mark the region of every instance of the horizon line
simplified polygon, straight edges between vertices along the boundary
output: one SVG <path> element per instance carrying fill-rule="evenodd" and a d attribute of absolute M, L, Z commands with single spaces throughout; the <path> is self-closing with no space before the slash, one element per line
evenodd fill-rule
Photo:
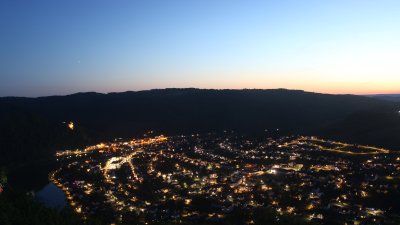
<path fill-rule="evenodd" d="M 68 96 L 78 94 L 94 93 L 99 94 L 113 94 L 117 93 L 136 92 L 152 91 L 161 90 L 170 90 L 168 89 L 185 90 L 193 89 L 200 90 L 214 90 L 218 91 L 231 90 L 241 91 L 242 90 L 278 90 L 297 91 L 301 91 L 311 93 L 323 94 L 332 95 L 351 95 L 362 96 L 385 95 L 400 95 L 400 92 L 355 92 L 351 93 L 345 92 L 322 92 L 299 89 L 279 88 L 208 88 L 186 87 L 166 87 L 164 88 L 158 88 L 144 89 L 136 90 L 114 91 L 107 92 L 91 91 L 81 91 L 69 93 L 61 94 L 42 95 L 36 96 L 26 96 L 10 95 L 0 96 L 0 98 L 36 98 L 53 97 L 57 97 Z"/>

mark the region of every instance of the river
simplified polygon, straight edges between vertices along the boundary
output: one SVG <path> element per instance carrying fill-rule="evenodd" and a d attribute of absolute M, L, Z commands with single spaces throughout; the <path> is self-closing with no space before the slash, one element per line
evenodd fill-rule
<path fill-rule="evenodd" d="M 8 175 L 10 185 L 15 188 L 22 191 L 27 191 L 35 193 L 35 197 L 38 201 L 43 203 L 47 207 L 61 209 L 65 207 L 67 203 L 66 201 L 66 197 L 62 190 L 55 185 L 49 181 L 48 176 L 49 172 L 57 168 L 57 163 L 53 160 L 45 160 L 38 162 L 34 162 L 13 168 Z"/>
<path fill-rule="evenodd" d="M 51 208 L 62 209 L 66 206 L 67 202 L 66 201 L 66 197 L 63 191 L 54 184 L 52 183 L 48 183 L 50 184 L 45 185 L 41 190 L 36 193 L 36 199 L 41 202 L 47 207 Z"/>

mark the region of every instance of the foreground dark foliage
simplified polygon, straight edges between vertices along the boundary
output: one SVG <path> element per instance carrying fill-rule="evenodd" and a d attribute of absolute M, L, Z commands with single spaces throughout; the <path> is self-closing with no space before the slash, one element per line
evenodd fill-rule
<path fill-rule="evenodd" d="M 45 208 L 41 203 L 37 202 L 29 195 L 12 190 L 6 189 L 0 196 L 0 224 L 7 225 L 12 225 L 16 224 L 23 225 L 59 225 L 78 224 L 82 224 L 81 219 L 71 211 L 66 209 L 67 210 L 60 211 L 53 209 Z"/>

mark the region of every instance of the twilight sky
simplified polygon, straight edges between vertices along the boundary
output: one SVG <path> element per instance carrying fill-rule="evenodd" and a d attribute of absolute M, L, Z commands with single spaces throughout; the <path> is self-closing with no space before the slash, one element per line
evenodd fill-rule
<path fill-rule="evenodd" d="M 66 0 L 62 1 L 48 0 L 1 0 L 0 5 L 0 96 L 39 96 L 91 91 L 108 92 L 174 87 L 221 88 L 286 88 L 328 93 L 352 93 L 356 94 L 379 93 L 400 93 L 400 0 L 303 0 L 264 0 L 260 1 L 242 0 L 158 0 L 127 1 L 99 0 Z"/>

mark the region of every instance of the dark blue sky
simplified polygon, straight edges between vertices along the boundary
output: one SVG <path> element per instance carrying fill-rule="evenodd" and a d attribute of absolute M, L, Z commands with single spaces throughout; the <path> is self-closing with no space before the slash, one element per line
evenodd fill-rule
<path fill-rule="evenodd" d="M 172 87 L 229 88 L 287 88 L 332 93 L 387 93 L 400 92 L 400 67 L 398 61 L 400 57 L 400 2 L 393 0 L 371 1 L 367 0 L 307 1 L 286 0 L 282 1 L 214 1 L 173 1 L 103 1 L 97 0 L 39 1 L 1 0 L 0 5 L 0 96 L 36 96 L 72 93 L 82 91 L 107 92 Z"/>

